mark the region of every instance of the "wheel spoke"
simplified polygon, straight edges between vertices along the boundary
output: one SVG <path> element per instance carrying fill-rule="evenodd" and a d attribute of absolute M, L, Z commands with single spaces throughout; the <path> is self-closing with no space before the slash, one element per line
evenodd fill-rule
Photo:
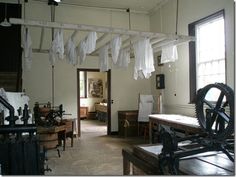
<path fill-rule="evenodd" d="M 224 119 L 226 123 L 227 122 L 228 124 L 230 117 L 224 112 L 217 111 L 219 112 L 216 113 L 220 116 L 217 117 L 221 118 L 220 117 Z"/>
<path fill-rule="evenodd" d="M 216 119 L 217 114 L 216 110 L 217 112 L 220 108 L 224 97 L 224 93 L 222 92 L 221 92 L 219 97 L 216 103 L 216 105 L 214 109 L 216 111 L 213 112 L 211 126 L 212 126 Z"/>
<path fill-rule="evenodd" d="M 205 99 L 203 99 L 203 102 L 207 104 L 211 109 L 214 109 L 214 106 L 211 104 L 213 103 L 211 103 Z"/>

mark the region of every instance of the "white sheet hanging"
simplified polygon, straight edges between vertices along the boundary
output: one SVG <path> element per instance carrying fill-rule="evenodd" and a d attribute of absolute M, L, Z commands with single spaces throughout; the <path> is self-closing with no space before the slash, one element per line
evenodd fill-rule
<path fill-rule="evenodd" d="M 63 59 L 64 57 L 64 45 L 63 34 L 63 30 L 61 29 L 57 30 L 55 30 L 54 36 L 54 40 L 52 41 L 52 45 L 49 52 L 49 59 L 51 64 L 54 65 L 57 58 L 58 59 Z"/>
<path fill-rule="evenodd" d="M 95 32 L 90 32 L 86 38 L 86 54 L 89 54 L 93 52 L 96 48 L 97 33 Z"/>
<path fill-rule="evenodd" d="M 129 63 L 130 63 L 130 54 L 128 50 L 127 49 L 124 49 L 120 50 L 119 56 L 116 64 L 116 66 L 117 66 L 121 68 L 127 68 Z"/>
<path fill-rule="evenodd" d="M 138 119 L 139 122 L 149 122 L 149 115 L 152 114 L 153 108 L 153 106 L 154 100 L 152 95 L 142 95 L 140 94 L 139 100 L 139 104 Z"/>
<path fill-rule="evenodd" d="M 150 42 L 150 39 L 146 38 L 140 38 L 138 41 L 133 44 L 134 50 L 135 60 L 134 75 L 134 79 L 136 80 L 139 78 L 146 78 L 148 79 L 151 75 L 152 72 L 155 71 L 154 65 L 153 52 Z"/>
<path fill-rule="evenodd" d="M 81 40 L 78 47 L 77 47 L 79 55 L 79 62 L 80 60 L 79 64 L 81 65 L 84 61 L 86 57 L 86 44 L 85 40 Z"/>
<path fill-rule="evenodd" d="M 169 46 L 164 46 L 162 47 L 161 62 L 162 63 L 174 62 L 175 61 L 178 59 L 178 54 L 176 45 L 167 45 Z"/>
<path fill-rule="evenodd" d="M 117 62 L 117 61 L 119 54 L 122 43 L 122 40 L 120 36 L 117 36 L 113 38 L 110 43 L 111 49 L 111 54 L 113 63 L 116 64 Z"/>
<path fill-rule="evenodd" d="M 99 50 L 99 54 L 100 70 L 101 72 L 108 71 L 109 67 L 109 63 L 108 58 L 109 58 L 108 53 L 109 45 L 107 45 L 103 47 Z"/>
<path fill-rule="evenodd" d="M 26 70 L 30 70 L 32 65 L 32 42 L 30 34 L 28 28 L 24 28 L 23 43 L 24 52 L 25 66 Z"/>
<path fill-rule="evenodd" d="M 70 37 L 67 42 L 65 46 L 65 54 L 67 58 L 68 63 L 74 65 L 74 66 L 78 64 L 78 54 L 77 50 L 73 37 Z"/>
<path fill-rule="evenodd" d="M 143 73 L 145 78 L 148 79 L 151 75 L 151 73 L 155 71 L 154 63 L 153 52 L 152 45 L 151 47 L 150 40 L 148 39 L 146 40 L 145 51 L 146 51 L 145 54 L 145 68 L 143 68 Z"/>

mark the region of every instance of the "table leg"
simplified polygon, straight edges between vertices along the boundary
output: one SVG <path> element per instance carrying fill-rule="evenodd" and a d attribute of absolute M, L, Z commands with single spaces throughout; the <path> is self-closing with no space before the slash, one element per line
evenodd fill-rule
<path fill-rule="evenodd" d="M 127 158 L 123 157 L 123 175 L 130 175 L 130 162 Z"/>
<path fill-rule="evenodd" d="M 65 151 L 66 141 L 66 131 L 63 131 L 63 151 Z"/>
<path fill-rule="evenodd" d="M 152 144 L 152 122 L 153 121 L 149 120 L 149 143 Z"/>

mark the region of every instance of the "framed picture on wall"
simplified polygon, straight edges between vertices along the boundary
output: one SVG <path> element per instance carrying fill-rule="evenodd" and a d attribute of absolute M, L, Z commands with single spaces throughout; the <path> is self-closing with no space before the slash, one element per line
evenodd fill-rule
<path fill-rule="evenodd" d="M 157 58 L 157 62 L 158 66 L 162 66 L 165 65 L 161 63 L 161 55 L 158 55 Z"/>
<path fill-rule="evenodd" d="M 93 98 L 103 98 L 103 83 L 102 79 L 93 78 L 89 78 L 88 81 L 88 97 Z"/>
<path fill-rule="evenodd" d="M 164 74 L 157 74 L 156 77 L 156 89 L 164 89 L 165 87 L 164 78 Z"/>

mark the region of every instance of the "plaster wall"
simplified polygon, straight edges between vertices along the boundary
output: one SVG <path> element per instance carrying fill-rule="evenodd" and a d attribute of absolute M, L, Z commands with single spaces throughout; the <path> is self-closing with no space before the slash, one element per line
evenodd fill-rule
<path fill-rule="evenodd" d="M 121 110 L 138 109 L 138 93 L 151 93 L 150 80 L 141 80 L 135 81 L 133 78 L 134 58 L 131 58 L 131 63 L 127 69 L 117 69 L 111 66 L 111 98 L 114 102 L 111 106 L 111 131 L 118 131 L 118 118 L 117 111 Z M 63 104 L 65 111 L 72 114 L 72 117 L 77 117 L 77 68 L 82 68 L 99 69 L 98 57 L 93 57 L 87 56 L 85 62 L 81 65 L 73 66 L 67 63 L 66 60 L 57 61 L 54 67 L 54 96 L 55 94 L 54 105 Z M 100 26 L 117 27 L 127 29 L 129 28 L 129 17 L 127 12 L 114 11 L 101 9 L 83 8 L 77 6 L 67 5 L 58 5 L 56 9 L 55 21 L 60 22 L 78 24 L 96 25 Z M 33 109 L 34 102 L 45 102 L 52 101 L 52 69 L 48 59 L 50 55 L 39 53 L 33 53 L 33 61 L 31 70 L 27 71 L 23 68 L 23 87 L 30 98 L 30 108 Z M 45 20 L 50 21 L 50 7 L 46 3 L 29 1 L 26 5 L 25 18 L 35 20 Z M 131 30 L 149 31 L 150 24 L 149 21 L 149 16 L 142 14 L 137 14 L 131 13 Z M 31 27 L 29 29 L 33 43 L 33 48 L 39 48 L 40 36 L 41 28 Z M 45 29 L 45 32 L 43 44 L 43 49 L 49 49 L 51 45 L 51 29 Z M 87 32 L 79 32 L 76 37 L 77 43 L 86 36 Z M 64 30 L 64 43 L 73 32 L 74 31 Z M 108 38 L 112 38 L 111 34 Z"/>
<path fill-rule="evenodd" d="M 234 54 L 235 50 L 234 41 L 234 22 L 234 1 L 232 0 L 179 0 L 178 20 L 178 24 L 177 33 L 179 34 L 188 35 L 188 24 L 203 18 L 223 9 L 225 10 L 225 19 L 226 49 L 226 81 L 229 86 L 234 89 L 235 75 L 235 61 Z M 161 73 L 165 74 L 165 89 L 161 90 L 157 90 L 154 88 L 154 84 L 152 84 L 152 90 L 153 94 L 159 95 L 161 93 L 163 97 L 163 111 L 166 113 L 177 113 L 195 116 L 195 112 L 194 105 L 189 103 L 190 99 L 189 92 L 189 48 L 188 43 L 178 46 L 178 51 L 179 59 L 174 63 L 165 64 L 165 65 L 161 67 L 157 67 L 156 73 Z M 154 32 L 175 33 L 176 29 L 175 25 L 176 23 L 176 10 L 177 0 L 169 0 L 165 5 L 154 14 L 150 18 L 150 30 Z M 155 82 L 155 78 L 152 78 L 152 81 Z"/>

